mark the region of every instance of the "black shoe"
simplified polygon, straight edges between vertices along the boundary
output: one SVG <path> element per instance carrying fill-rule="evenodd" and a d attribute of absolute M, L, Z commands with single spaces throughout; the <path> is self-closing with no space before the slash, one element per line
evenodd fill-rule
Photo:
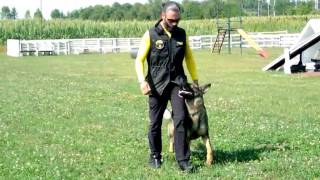
<path fill-rule="evenodd" d="M 190 173 L 194 172 L 195 169 L 194 168 L 192 164 L 187 160 L 183 161 L 179 161 L 178 164 L 181 170 L 185 172 Z"/>
<path fill-rule="evenodd" d="M 155 168 L 153 169 L 157 169 L 161 167 L 161 158 L 157 158 L 154 156 L 152 157 L 150 157 L 149 162 L 150 167 Z"/>

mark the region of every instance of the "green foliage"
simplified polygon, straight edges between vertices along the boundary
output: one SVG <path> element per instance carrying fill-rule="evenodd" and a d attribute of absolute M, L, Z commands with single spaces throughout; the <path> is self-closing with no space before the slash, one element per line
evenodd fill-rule
<path fill-rule="evenodd" d="M 38 8 L 34 14 L 33 18 L 34 17 L 36 19 L 43 19 L 43 16 L 41 10 Z"/>
<path fill-rule="evenodd" d="M 304 2 L 300 2 L 296 5 L 294 1 L 286 0 L 270 0 L 270 4 L 265 1 L 260 1 L 257 4 L 257 0 L 240 0 L 242 1 L 234 0 L 206 0 L 200 1 L 184 0 L 181 2 L 182 12 L 182 16 L 186 19 L 195 19 L 214 18 L 218 16 L 221 18 L 232 17 L 236 17 L 240 15 L 245 16 L 250 16 L 257 15 L 259 10 L 259 15 L 264 16 L 268 15 L 268 8 L 269 10 L 269 14 L 282 15 L 299 15 L 314 14 L 313 7 L 314 9 L 314 1 Z M 95 6 L 73 11 L 66 17 L 71 18 L 77 18 L 95 20 L 134 20 L 132 19 L 141 20 L 155 20 L 159 18 L 161 10 L 161 5 L 164 0 L 150 0 L 145 4 L 137 3 L 133 5 L 127 3 L 122 5 L 118 3 L 115 3 L 111 6 Z"/>
<path fill-rule="evenodd" d="M 201 11 L 202 7 L 201 8 L 201 3 L 196 1 L 184 1 L 183 8 L 183 13 L 182 13 L 184 18 L 189 19 L 199 19 L 203 18 Z"/>
<path fill-rule="evenodd" d="M 308 78 L 298 75 L 290 76 L 274 72 L 267 73 L 260 71 L 262 67 L 281 53 L 281 49 L 268 50 L 271 56 L 269 60 L 261 60 L 253 50 L 245 49 L 242 57 L 236 49 L 232 55 L 214 55 L 207 51 L 194 51 L 201 84 L 210 82 L 214 85 L 204 96 L 209 119 L 209 132 L 215 152 L 214 157 L 215 162 L 213 166 L 204 166 L 205 151 L 200 140 L 192 141 L 192 160 L 199 170 L 194 174 L 179 173 L 173 154 L 168 153 L 167 122 L 163 121 L 163 153 L 164 163 L 160 170 L 152 170 L 148 166 L 149 149 L 147 139 L 148 120 L 146 96 L 141 96 L 134 69 L 134 62 L 127 53 L 117 54 L 12 58 L 0 53 L 0 179 L 171 179 L 319 179 L 320 153 L 319 94 L 317 90 L 320 81 L 318 77 Z"/>
<path fill-rule="evenodd" d="M 200 1 L 186 0 L 181 1 L 182 15 L 186 20 L 193 19 L 209 19 L 217 17 L 224 18 L 231 16 L 231 17 L 244 16 L 254 16 L 258 14 L 258 8 L 259 10 L 259 16 L 273 15 L 300 15 L 315 14 L 319 13 L 314 10 L 314 2 L 312 1 L 305 2 L 301 1 L 296 4 L 291 0 L 271 0 L 269 5 L 266 0 L 259 1 L 255 0 L 204 0 Z M 161 11 L 162 3 L 168 0 L 148 0 L 148 2 L 144 4 L 140 3 L 131 4 L 127 3 L 121 4 L 116 2 L 111 6 L 107 5 L 105 6 L 101 5 L 91 6 L 75 10 L 64 15 L 60 10 L 56 9 L 51 12 L 51 17 L 55 19 L 63 17 L 71 19 L 93 20 L 98 21 L 107 21 L 130 20 L 155 20 L 159 19 Z M 11 11 L 6 5 L 1 10 L 1 15 L 2 19 L 15 19 L 17 15 L 14 7 Z M 38 8 L 35 18 L 42 18 L 42 14 Z"/>
<path fill-rule="evenodd" d="M 155 4 L 151 6 L 146 5 L 140 3 L 136 3 L 133 5 L 126 3 L 122 5 L 121 4 L 116 2 L 111 7 L 109 6 L 102 6 L 100 5 L 92 6 L 78 10 L 75 10 L 70 13 L 65 17 L 73 19 L 94 20 L 106 21 L 115 20 L 131 20 L 135 19 L 140 20 L 146 20 L 155 19 L 159 17 L 160 13 L 156 17 L 155 13 L 160 11 L 159 10 L 159 9 L 155 11 L 152 10 L 157 6 Z"/>
<path fill-rule="evenodd" d="M 12 19 L 16 19 L 18 14 L 17 13 L 16 8 L 12 8 L 10 15 L 11 20 Z"/>
<path fill-rule="evenodd" d="M 27 10 L 25 14 L 24 18 L 27 20 L 31 19 L 31 14 L 29 10 Z"/>
<path fill-rule="evenodd" d="M 17 20 L 13 21 L 9 20 L 0 20 L 0 44 L 4 44 L 7 39 L 46 39 L 79 38 L 103 38 L 132 37 L 141 37 L 145 31 L 154 25 L 156 21 L 113 21 L 101 22 L 93 21 L 71 20 L 54 20 L 42 21 L 36 18 L 32 20 Z M 243 17 L 243 28 L 249 32 L 280 31 L 287 30 L 290 32 L 300 32 L 310 18 L 320 17 L 315 15 L 313 16 L 287 16 L 265 17 Z M 216 34 L 216 20 L 204 19 L 206 20 L 182 20 L 179 25 L 185 29 L 189 35 L 211 35 Z M 238 20 L 237 17 L 231 20 Z"/>
<path fill-rule="evenodd" d="M 11 15 L 10 8 L 7 6 L 3 6 L 1 9 L 1 19 L 10 19 Z"/>
<path fill-rule="evenodd" d="M 314 4 L 311 2 L 304 2 L 302 3 L 298 6 L 293 8 L 292 13 L 290 14 L 295 15 L 302 15 L 306 14 L 310 12 L 312 12 Z"/>
<path fill-rule="evenodd" d="M 54 19 L 60 19 L 64 18 L 64 15 L 62 11 L 60 13 L 60 10 L 56 9 L 54 9 L 51 13 L 51 18 Z"/>

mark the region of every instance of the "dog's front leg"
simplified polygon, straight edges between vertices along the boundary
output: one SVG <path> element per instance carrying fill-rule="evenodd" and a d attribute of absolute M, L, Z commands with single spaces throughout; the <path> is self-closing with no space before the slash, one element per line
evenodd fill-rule
<path fill-rule="evenodd" d="M 169 152 L 173 153 L 174 151 L 174 127 L 173 122 L 170 122 L 168 125 L 168 130 L 169 146 Z"/>
<path fill-rule="evenodd" d="M 209 136 L 203 136 L 202 138 L 204 143 L 206 147 L 207 152 L 206 163 L 208 165 L 212 165 L 213 161 L 213 151 L 211 145 Z"/>

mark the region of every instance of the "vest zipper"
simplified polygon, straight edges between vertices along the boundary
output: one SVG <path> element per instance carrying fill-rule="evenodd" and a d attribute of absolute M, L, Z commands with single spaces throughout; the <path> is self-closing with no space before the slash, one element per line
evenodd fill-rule
<path fill-rule="evenodd" d="M 171 83 L 171 72 L 172 66 L 171 68 L 173 61 L 172 63 L 173 59 L 172 61 L 173 58 L 172 53 L 172 38 L 169 37 L 169 46 L 168 44 L 169 52 L 169 60 L 168 64 L 169 68 L 169 79 Z"/>

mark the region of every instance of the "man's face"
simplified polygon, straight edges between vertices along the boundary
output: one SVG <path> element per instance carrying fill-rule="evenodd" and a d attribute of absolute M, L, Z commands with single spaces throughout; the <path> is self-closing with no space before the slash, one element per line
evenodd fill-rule
<path fill-rule="evenodd" d="M 180 18 L 180 13 L 172 10 L 168 10 L 167 12 L 163 13 L 162 18 L 164 22 L 164 24 L 166 27 L 168 31 L 173 31 L 177 26 L 179 22 Z"/>

